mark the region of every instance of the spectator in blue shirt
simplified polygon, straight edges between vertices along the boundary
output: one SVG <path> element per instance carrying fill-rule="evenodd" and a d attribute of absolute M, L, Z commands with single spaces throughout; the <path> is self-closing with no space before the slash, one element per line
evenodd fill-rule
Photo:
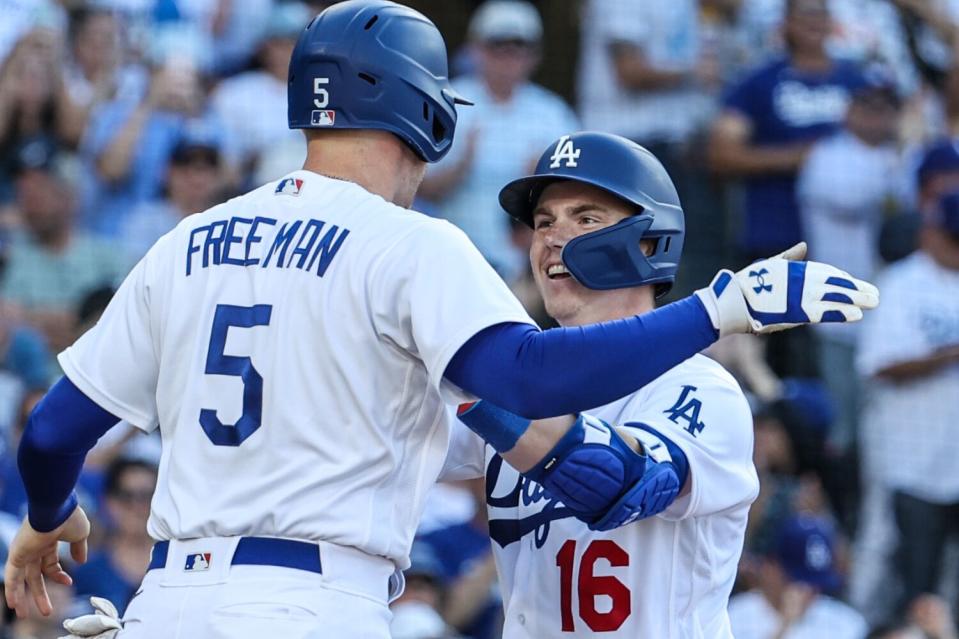
<path fill-rule="evenodd" d="M 797 174 L 812 144 L 817 140 L 836 131 L 843 120 L 852 91 L 864 83 L 863 75 L 858 66 L 830 58 L 825 46 L 830 27 L 830 17 L 825 0 L 788 0 L 784 22 L 785 56 L 776 58 L 749 75 L 728 91 L 723 100 L 723 110 L 713 125 L 710 146 L 710 163 L 718 174 L 742 179 L 745 192 L 741 247 L 748 258 L 781 251 L 803 239 L 795 190 Z"/>

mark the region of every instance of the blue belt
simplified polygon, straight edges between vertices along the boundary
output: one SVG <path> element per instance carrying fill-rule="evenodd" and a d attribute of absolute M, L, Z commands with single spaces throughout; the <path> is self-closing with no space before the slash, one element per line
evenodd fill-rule
<path fill-rule="evenodd" d="M 273 566 L 291 568 L 322 574 L 319 546 L 314 543 L 285 539 L 262 537 L 244 537 L 239 540 L 230 565 L 250 565 Z M 148 570 L 166 567 L 169 548 L 169 541 L 161 541 L 154 545 Z"/>

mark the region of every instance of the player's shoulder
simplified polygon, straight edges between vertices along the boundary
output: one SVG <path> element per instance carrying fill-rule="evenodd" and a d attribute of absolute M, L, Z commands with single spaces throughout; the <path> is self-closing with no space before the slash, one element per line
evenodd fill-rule
<path fill-rule="evenodd" d="M 652 382 L 651 386 L 658 386 L 695 385 L 697 389 L 721 391 L 744 397 L 742 390 L 735 378 L 720 364 L 714 360 L 702 354 L 697 354 L 671 369 Z"/>
<path fill-rule="evenodd" d="M 747 399 L 733 376 L 714 360 L 701 355 L 696 355 L 652 381 L 629 398 L 620 414 L 621 421 L 659 421 L 670 418 L 675 424 L 683 420 L 708 421 L 719 415 L 728 424 L 737 424 L 746 432 L 752 432 L 751 412 Z M 731 427 L 727 426 L 725 431 L 730 431 Z"/>

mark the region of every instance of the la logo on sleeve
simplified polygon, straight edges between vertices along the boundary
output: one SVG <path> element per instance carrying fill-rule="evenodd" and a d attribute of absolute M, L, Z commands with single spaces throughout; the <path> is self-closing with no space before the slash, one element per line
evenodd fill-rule
<path fill-rule="evenodd" d="M 667 414 L 669 419 L 678 425 L 681 420 L 685 420 L 688 424 L 685 428 L 691 435 L 695 436 L 705 428 L 705 424 L 700 419 L 700 412 L 702 408 L 702 402 L 698 398 L 690 397 L 691 393 L 697 390 L 696 386 L 687 385 L 683 385 L 681 394 L 673 406 L 663 412 Z"/>

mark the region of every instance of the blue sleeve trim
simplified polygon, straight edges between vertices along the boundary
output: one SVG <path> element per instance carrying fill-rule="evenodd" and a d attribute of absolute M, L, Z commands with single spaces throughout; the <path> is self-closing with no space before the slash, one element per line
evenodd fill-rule
<path fill-rule="evenodd" d="M 654 428 L 646 424 L 638 422 L 630 422 L 623 425 L 626 427 L 646 431 L 660 439 L 666 446 L 668 452 L 672 460 L 671 464 L 675 468 L 679 481 L 680 490 L 685 485 L 689 471 L 688 459 L 685 453 L 670 439 Z"/>
<path fill-rule="evenodd" d="M 458 350 L 446 368 L 445 377 L 464 390 L 521 416 L 537 419 L 578 412 L 602 405 L 632 393 L 716 341 L 718 336 L 701 301 L 693 296 L 641 315 L 599 324 L 539 331 L 527 324 L 511 323 L 497 324 L 477 333 Z"/>
<path fill-rule="evenodd" d="M 87 453 L 102 435 L 121 419 L 104 410 L 86 396 L 64 376 L 59 380 L 36 406 L 29 417 L 18 451 L 18 464 L 28 499 L 28 515 L 31 526 L 39 532 L 47 532 L 56 528 L 68 518 L 78 504 L 74 489 Z"/>

